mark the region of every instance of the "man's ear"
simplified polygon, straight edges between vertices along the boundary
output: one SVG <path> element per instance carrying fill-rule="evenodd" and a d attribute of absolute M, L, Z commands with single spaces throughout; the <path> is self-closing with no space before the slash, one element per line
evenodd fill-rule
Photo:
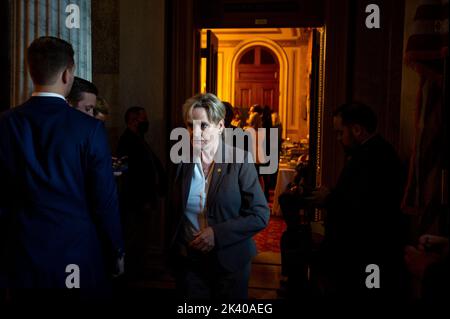
<path fill-rule="evenodd" d="M 70 80 L 72 73 L 70 69 L 68 68 L 67 68 L 63 71 L 62 76 L 62 80 L 64 84 L 66 84 L 70 82 Z"/>
<path fill-rule="evenodd" d="M 75 71 L 75 64 L 71 65 L 73 66 L 67 66 L 69 67 L 65 68 L 62 74 L 62 80 L 64 84 L 70 83 L 73 79 Z"/>

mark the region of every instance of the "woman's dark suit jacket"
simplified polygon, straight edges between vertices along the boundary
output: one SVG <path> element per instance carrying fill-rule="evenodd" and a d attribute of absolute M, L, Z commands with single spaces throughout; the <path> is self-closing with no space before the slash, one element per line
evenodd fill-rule
<path fill-rule="evenodd" d="M 267 226 L 269 220 L 270 212 L 266 199 L 260 185 L 254 163 L 249 162 L 248 153 L 238 149 L 222 144 L 223 156 L 224 161 L 215 163 L 207 198 L 207 209 L 208 225 L 214 230 L 215 246 L 211 253 L 216 254 L 219 264 L 227 271 L 234 272 L 249 262 L 257 253 L 256 247 L 252 237 Z M 170 250 L 172 255 L 176 254 L 176 240 L 178 233 L 182 227 L 182 221 L 189 193 L 194 167 L 194 163 L 182 163 L 178 165 L 173 191 L 173 211 L 174 217 Z M 227 163 L 233 154 L 244 157 L 244 163 Z"/>

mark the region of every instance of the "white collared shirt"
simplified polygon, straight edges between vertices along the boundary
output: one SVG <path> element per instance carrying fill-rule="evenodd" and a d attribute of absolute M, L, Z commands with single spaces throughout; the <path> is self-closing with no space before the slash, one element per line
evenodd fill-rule
<path fill-rule="evenodd" d="M 32 95 L 34 97 L 55 97 L 63 99 L 65 101 L 66 101 L 65 97 L 59 94 L 51 92 L 33 92 Z"/>
<path fill-rule="evenodd" d="M 201 229 L 198 220 L 199 214 L 204 213 L 206 206 L 206 202 L 209 185 L 211 181 L 211 176 L 214 169 L 214 165 L 212 162 L 208 176 L 205 176 L 203 172 L 202 165 L 199 161 L 195 161 L 193 174 L 187 202 L 185 212 L 184 212 L 186 216 L 193 225 L 197 231 Z"/>

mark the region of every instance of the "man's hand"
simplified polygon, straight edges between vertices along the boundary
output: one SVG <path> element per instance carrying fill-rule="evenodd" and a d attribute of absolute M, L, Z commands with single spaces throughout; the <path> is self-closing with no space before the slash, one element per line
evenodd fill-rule
<path fill-rule="evenodd" d="M 419 239 L 419 247 L 418 245 L 419 250 L 430 251 L 432 251 L 437 253 L 442 256 L 440 257 L 445 257 L 449 252 L 449 239 L 445 237 L 438 236 L 426 234 L 422 235 Z"/>
<path fill-rule="evenodd" d="M 215 244 L 214 239 L 214 232 L 212 228 L 208 227 L 203 230 L 193 235 L 195 236 L 194 240 L 188 245 L 193 248 L 202 251 L 200 252 L 206 253 L 210 251 L 214 248 Z"/>
<path fill-rule="evenodd" d="M 116 259 L 114 267 L 114 270 L 113 277 L 116 278 L 120 276 L 124 273 L 124 260 L 125 256 L 123 253 L 122 256 Z"/>
<path fill-rule="evenodd" d="M 439 262 L 448 255 L 449 249 L 449 242 L 448 238 L 433 235 L 425 234 L 420 237 L 419 240 L 418 247 L 416 248 L 412 246 L 407 246 L 405 250 L 405 261 L 408 268 L 411 273 L 417 277 L 422 278 L 427 268 L 431 265 L 435 263 Z"/>
<path fill-rule="evenodd" d="M 439 261 L 440 258 L 438 254 L 434 253 L 428 253 L 422 250 L 416 248 L 412 246 L 407 246 L 405 249 L 405 253 L 404 257 L 406 265 L 410 273 L 415 276 L 419 278 L 423 278 L 425 272 L 428 267 L 433 264 Z"/>
<path fill-rule="evenodd" d="M 288 188 L 287 192 L 291 194 L 295 194 L 299 193 L 299 187 L 296 185 L 291 186 L 293 187 Z"/>

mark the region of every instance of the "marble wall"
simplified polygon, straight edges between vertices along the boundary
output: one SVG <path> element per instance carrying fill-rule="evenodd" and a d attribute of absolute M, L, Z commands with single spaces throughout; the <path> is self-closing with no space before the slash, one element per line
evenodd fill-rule
<path fill-rule="evenodd" d="M 128 107 L 137 105 L 145 108 L 149 117 L 150 127 L 147 137 L 151 142 L 154 150 L 164 162 L 166 158 L 168 139 L 166 128 L 167 112 L 165 97 L 165 58 L 166 54 L 165 35 L 165 0 L 159 0 L 150 1 L 144 0 L 136 0 L 131 3 L 126 1 L 120 1 L 120 79 L 119 83 L 120 89 L 119 95 L 120 105 L 119 113 L 123 115 Z"/>
<path fill-rule="evenodd" d="M 146 109 L 149 119 L 150 127 L 146 137 L 153 150 L 164 163 L 167 159 L 169 139 L 167 132 L 167 119 L 168 115 L 165 98 L 165 58 L 166 54 L 165 35 L 165 0 L 135 0 L 131 1 L 120 1 L 120 31 L 119 88 L 119 108 L 116 113 L 121 116 L 119 122 L 123 123 L 123 115 L 129 106 L 140 106 Z M 162 200 L 145 221 L 143 226 L 147 231 L 143 239 L 142 254 L 146 257 L 145 261 L 146 267 L 150 267 L 154 264 L 163 260 L 159 257 L 164 248 L 165 210 Z"/>
<path fill-rule="evenodd" d="M 11 105 L 17 105 L 25 101 L 30 95 L 33 89 L 31 79 L 27 71 L 26 56 L 26 49 L 33 40 L 41 36 L 53 36 L 61 38 L 71 43 L 75 52 L 76 75 L 86 79 L 91 80 L 92 75 L 91 46 L 91 0 L 15 0 L 11 2 L 11 40 L 10 51 L 11 57 Z M 73 11 L 66 12 L 69 4 L 78 6 L 80 14 L 79 17 L 79 28 L 71 28 L 67 27 L 66 22 L 67 17 L 71 15 Z"/>
<path fill-rule="evenodd" d="M 120 90 L 119 85 L 120 67 L 119 63 L 120 57 L 120 7 L 119 0 L 92 0 L 92 6 L 91 10 L 92 16 L 92 77 L 93 83 L 99 88 L 99 95 L 106 100 L 110 108 L 106 123 L 113 152 L 114 154 L 118 139 L 123 128 L 122 111 L 119 100 L 119 94 Z"/>
<path fill-rule="evenodd" d="M 152 146 L 161 159 L 165 159 L 167 139 L 159 137 L 166 135 L 166 114 L 164 104 L 165 26 L 164 0 L 152 1 L 137 0 L 132 2 L 113 0 L 92 0 L 92 75 L 93 81 L 99 89 L 99 95 L 106 99 L 110 107 L 110 114 L 106 123 L 110 136 L 111 144 L 114 152 L 120 135 L 125 128 L 124 113 L 131 106 L 141 106 L 145 108 L 149 116 L 150 130 L 147 137 L 152 141 Z"/>

